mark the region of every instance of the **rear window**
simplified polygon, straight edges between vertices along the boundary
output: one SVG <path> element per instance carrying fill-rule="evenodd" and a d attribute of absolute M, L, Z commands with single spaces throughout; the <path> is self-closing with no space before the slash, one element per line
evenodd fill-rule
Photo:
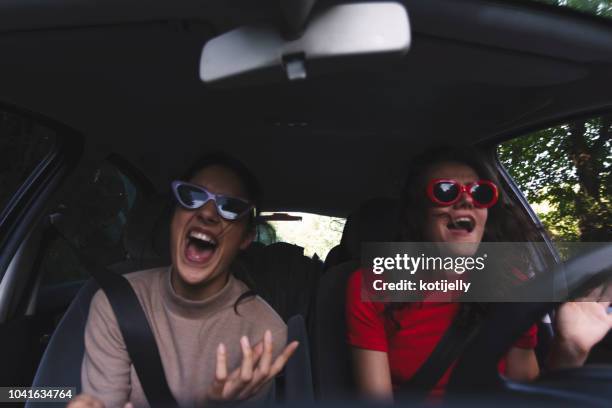
<path fill-rule="evenodd" d="M 327 255 L 332 248 L 340 243 L 342 233 L 346 220 L 341 218 L 309 213 L 297 212 L 284 212 L 282 213 L 299 219 L 284 221 L 269 221 L 259 228 L 258 241 L 268 244 L 274 242 L 286 242 L 303 247 L 305 256 L 318 258 L 324 260 Z M 262 216 L 270 216 L 272 213 L 263 213 Z"/>

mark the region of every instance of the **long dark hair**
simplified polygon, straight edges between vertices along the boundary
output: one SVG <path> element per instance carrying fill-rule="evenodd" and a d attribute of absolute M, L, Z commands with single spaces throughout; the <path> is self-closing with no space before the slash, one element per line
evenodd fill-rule
<path fill-rule="evenodd" d="M 261 209 L 263 194 L 261 185 L 255 175 L 244 163 L 232 156 L 224 152 L 218 151 L 205 154 L 197 159 L 192 164 L 181 176 L 180 180 L 187 181 L 191 180 L 196 174 L 209 167 L 216 166 L 222 167 L 229 170 L 239 178 L 244 188 L 247 195 L 247 199 L 255 206 L 255 211 L 250 213 L 247 226 L 249 232 L 252 233 L 256 230 L 259 218 L 259 213 Z M 238 258 L 232 264 L 232 272 L 234 276 L 244 282 L 248 286 L 249 290 L 241 294 L 234 304 L 234 310 L 238 314 L 238 306 L 241 301 L 249 297 L 257 295 L 251 274 L 247 266 Z M 173 211 L 177 208 L 178 204 L 176 201 L 172 207 Z"/>
<path fill-rule="evenodd" d="M 498 203 L 489 209 L 482 242 L 527 242 L 540 240 L 539 236 L 524 212 L 519 209 L 508 197 L 504 192 L 504 186 L 501 182 L 497 172 L 491 165 L 482 151 L 475 147 L 461 147 L 443 146 L 430 149 L 415 157 L 409 164 L 405 181 L 401 194 L 400 231 L 401 240 L 408 242 L 423 242 L 427 241 L 424 233 L 427 220 L 425 215 L 430 204 L 424 192 L 428 181 L 427 177 L 433 166 L 448 162 L 465 164 L 474 170 L 480 178 L 491 180 L 497 185 L 500 191 L 500 197 Z M 486 313 L 487 304 L 463 302 L 460 308 L 458 317 L 463 324 L 470 324 Z M 394 315 L 396 311 L 406 307 L 406 303 L 396 303 L 388 303 L 384 310 L 385 316 L 393 322 L 396 328 L 401 328 Z M 504 271 L 504 280 L 508 281 L 514 281 L 514 277 Z"/>

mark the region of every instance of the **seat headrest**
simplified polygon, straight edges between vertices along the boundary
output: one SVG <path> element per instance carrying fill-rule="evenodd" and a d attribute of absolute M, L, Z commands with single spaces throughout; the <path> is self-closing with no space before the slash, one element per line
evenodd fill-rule
<path fill-rule="evenodd" d="M 172 204 L 168 195 L 156 195 L 136 203 L 130 212 L 127 221 L 124 232 L 124 245 L 129 255 L 130 259 L 139 261 L 146 260 L 159 260 L 165 263 L 169 263 L 170 259 L 169 242 L 169 228 L 171 216 Z"/>
<path fill-rule="evenodd" d="M 358 209 L 348 217 L 344 228 L 340 246 L 341 245 L 348 259 L 359 259 L 361 255 L 361 244 L 364 242 L 387 242 L 397 240 L 399 231 L 398 225 L 400 205 L 398 199 L 390 198 L 375 198 L 362 203 Z"/>

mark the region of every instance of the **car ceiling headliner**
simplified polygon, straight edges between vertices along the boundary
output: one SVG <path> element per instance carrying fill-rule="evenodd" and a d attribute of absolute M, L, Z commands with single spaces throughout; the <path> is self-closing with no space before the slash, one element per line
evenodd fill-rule
<path fill-rule="evenodd" d="M 574 113 L 604 108 L 612 104 L 612 27 L 596 20 L 564 13 L 556 14 L 537 6 L 530 10 L 514 4 L 480 1 L 432 0 L 406 1 L 413 28 L 413 45 L 408 55 L 401 60 L 290 84 L 262 85 L 231 89 L 215 89 L 204 86 L 197 77 L 200 49 L 211 35 L 263 17 L 278 18 L 274 2 L 226 1 L 147 2 L 146 14 L 140 1 L 96 3 L 95 13 L 80 1 L 19 1 L 0 5 L 1 100 L 60 121 L 82 133 L 86 139 L 85 163 L 92 162 L 114 151 L 141 169 L 159 191 L 197 155 L 211 149 L 225 149 L 247 162 L 263 181 L 269 208 L 344 214 L 366 198 L 396 193 L 408 157 L 434 143 L 472 143 L 512 133 Z"/>

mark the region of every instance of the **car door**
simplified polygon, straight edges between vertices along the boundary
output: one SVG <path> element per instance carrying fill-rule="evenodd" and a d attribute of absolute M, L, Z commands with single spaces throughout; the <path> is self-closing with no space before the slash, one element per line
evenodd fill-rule
<path fill-rule="evenodd" d="M 42 238 L 41 229 L 37 227 L 37 221 L 44 208 L 46 200 L 73 163 L 80 146 L 79 141 L 71 130 L 34 115 L 18 111 L 11 107 L 0 105 L 0 330 L 0 359 L 2 366 L 0 373 L 0 383 L 4 385 L 27 385 L 34 365 L 31 340 L 32 319 L 23 311 L 27 308 L 26 299 L 22 296 L 28 277 L 26 273 L 35 262 L 35 250 Z"/>

